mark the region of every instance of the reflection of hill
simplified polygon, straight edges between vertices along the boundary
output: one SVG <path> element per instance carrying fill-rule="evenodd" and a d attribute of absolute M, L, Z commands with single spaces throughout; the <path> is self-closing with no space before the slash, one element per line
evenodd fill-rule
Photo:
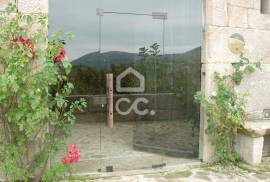
<path fill-rule="evenodd" d="M 107 52 L 103 53 L 95 52 L 87 54 L 71 62 L 73 66 L 77 66 L 79 65 L 89 67 L 101 69 L 99 68 L 106 68 L 110 67 L 111 64 L 130 64 L 139 59 L 138 55 L 134 53 L 130 53 L 117 51 L 110 51 L 112 52 Z"/>
<path fill-rule="evenodd" d="M 112 52 L 107 52 L 103 53 L 95 52 L 87 54 L 73 61 L 72 60 L 72 65 L 75 66 L 79 66 L 79 65 L 87 67 L 98 68 L 96 69 L 108 68 L 112 65 L 119 65 L 117 64 L 128 65 L 133 64 L 139 61 L 139 56 L 137 55 L 139 54 L 116 51 L 110 51 Z M 167 58 L 169 59 L 164 59 L 164 60 L 185 61 L 194 60 L 200 58 L 201 53 L 201 49 L 202 48 L 198 47 L 196 48 L 191 50 L 184 53 L 176 54 L 169 54 L 161 57 Z"/>
<path fill-rule="evenodd" d="M 127 69 L 127 67 L 132 67 L 145 77 L 145 93 L 152 94 L 160 94 L 158 93 L 172 94 L 181 105 L 177 109 L 183 113 L 188 118 L 194 119 L 194 121 L 198 121 L 199 113 L 199 106 L 193 102 L 193 96 L 196 91 L 200 90 L 200 84 L 201 66 L 200 62 L 201 58 L 201 50 L 200 47 L 197 48 L 181 54 L 173 54 L 162 56 L 156 56 L 140 57 L 136 54 L 123 52 L 114 52 L 98 53 L 96 52 L 88 54 L 72 62 L 73 66 L 72 72 L 69 76 L 70 81 L 74 83 L 75 87 L 73 94 L 76 95 L 106 95 L 106 73 L 111 72 L 114 76 L 114 83 L 117 76 Z M 139 84 L 137 78 L 132 75 L 128 75 L 122 80 L 121 85 L 125 87 L 131 87 Z M 117 94 L 116 90 L 113 91 Z"/>

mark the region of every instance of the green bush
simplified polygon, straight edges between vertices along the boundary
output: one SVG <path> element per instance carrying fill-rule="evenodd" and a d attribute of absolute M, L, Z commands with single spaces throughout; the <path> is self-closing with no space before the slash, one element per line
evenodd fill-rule
<path fill-rule="evenodd" d="M 233 70 L 232 74 L 228 75 L 220 75 L 219 73 L 215 73 L 214 81 L 216 85 L 216 93 L 208 98 L 200 91 L 196 93 L 194 97 L 196 102 L 200 103 L 205 110 L 207 118 L 208 124 L 207 128 L 205 132 L 211 136 L 210 139 L 211 144 L 215 146 L 215 150 L 216 158 L 217 162 L 225 163 L 230 162 L 234 163 L 239 161 L 239 156 L 236 152 L 234 146 L 235 142 L 235 138 L 238 130 L 242 128 L 245 120 L 245 111 L 246 95 L 239 95 L 235 90 L 235 86 L 240 84 L 243 79 L 245 75 L 249 75 L 255 72 L 256 68 L 260 69 L 260 62 L 255 64 L 250 64 L 249 60 L 241 54 L 239 62 L 232 65 L 233 66 Z"/>
<path fill-rule="evenodd" d="M 61 60 L 56 58 L 64 47 L 64 40 L 68 40 L 71 34 L 56 33 L 49 41 L 47 37 L 47 16 L 40 14 L 25 15 L 21 13 L 17 12 L 15 5 L 10 4 L 5 11 L 0 14 L 0 62 L 3 68 L 0 78 L 0 100 L 1 140 L 0 159 L 3 167 L 3 171 L 7 181 L 29 181 L 34 180 L 53 181 L 62 176 L 70 168 L 60 162 L 50 168 L 47 165 L 49 158 L 55 155 L 58 150 L 63 146 L 64 137 L 70 133 L 68 126 L 75 122 L 74 110 L 82 110 L 85 106 L 85 101 L 81 100 L 70 103 L 66 98 L 71 92 L 74 86 L 66 79 L 72 67 L 67 59 L 62 55 Z"/>

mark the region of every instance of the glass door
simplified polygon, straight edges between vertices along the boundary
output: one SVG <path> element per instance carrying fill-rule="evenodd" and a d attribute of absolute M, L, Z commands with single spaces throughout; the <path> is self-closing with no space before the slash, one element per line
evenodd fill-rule
<path fill-rule="evenodd" d="M 158 12 L 159 16 L 153 17 L 152 9 L 135 7 L 129 5 L 130 3 L 137 4 L 132 1 L 104 1 L 101 6 L 97 11 L 102 13 L 98 14 L 101 21 L 101 56 L 106 66 L 107 72 L 113 75 L 113 84 L 114 88 L 113 101 L 113 127 L 111 128 L 104 125 L 101 130 L 101 153 L 108 158 L 104 162 L 104 170 L 120 170 L 144 168 L 148 168 L 154 165 L 159 165 L 163 163 L 162 155 L 155 162 L 153 155 L 144 150 L 149 150 L 150 144 L 143 139 L 147 129 L 151 127 L 151 124 L 147 126 L 147 124 L 151 123 L 157 116 L 155 105 L 157 95 L 156 80 L 156 65 L 157 59 L 162 53 L 160 49 L 163 43 L 164 24 L 167 18 L 167 12 Z M 152 45 L 156 46 L 156 50 L 157 55 L 144 61 L 144 59 L 151 51 L 144 52 L 143 49 Z M 121 6 L 115 6 L 115 4 L 121 4 Z M 152 147 L 157 146 L 154 143 Z M 103 119 L 106 120 L 106 115 Z"/>
<path fill-rule="evenodd" d="M 96 13 L 99 19 L 100 35 L 100 55 L 104 65 L 105 72 L 113 75 L 113 100 L 110 104 L 113 108 L 113 119 L 107 120 L 109 112 L 103 114 L 104 119 L 110 126 L 101 124 L 101 154 L 105 158 L 101 171 L 113 171 L 133 169 L 155 168 L 187 162 L 187 158 L 196 158 L 198 153 L 198 141 L 199 115 L 198 106 L 193 103 L 193 94 L 200 89 L 200 26 L 195 24 L 200 22 L 192 11 L 197 2 L 196 8 L 200 7 L 199 1 L 190 1 L 180 2 L 176 0 L 164 1 L 149 0 L 145 1 L 127 1 L 115 0 L 113 1 L 101 1 L 101 5 L 97 8 Z M 190 28 L 193 26 L 197 27 L 197 32 Z M 180 6 L 182 11 L 178 11 Z"/>
<path fill-rule="evenodd" d="M 161 0 L 95 0 L 91 1 L 83 0 L 60 0 L 56 1 L 50 0 L 50 24 L 53 30 L 73 31 L 75 37 L 72 43 L 66 46 L 67 54 L 72 62 L 73 68 L 69 79 L 74 83 L 75 87 L 73 94 L 69 99 L 86 98 L 88 106 L 84 113 L 77 113 L 77 123 L 72 126 L 72 136 L 66 140 L 68 144 L 76 143 L 81 150 L 81 161 L 75 165 L 75 172 L 83 173 L 90 172 L 108 172 L 124 170 L 152 168 L 158 168 L 166 166 L 182 164 L 198 157 L 199 129 L 199 107 L 193 101 L 194 92 L 200 89 L 200 80 L 201 14 L 201 0 L 171 0 L 167 1 Z"/>

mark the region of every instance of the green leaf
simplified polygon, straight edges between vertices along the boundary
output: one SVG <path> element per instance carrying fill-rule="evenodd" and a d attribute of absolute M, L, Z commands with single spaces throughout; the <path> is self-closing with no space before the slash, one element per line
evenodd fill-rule
<path fill-rule="evenodd" d="M 245 73 L 246 71 L 249 75 L 255 72 L 255 68 L 251 65 L 247 65 L 245 69 Z"/>
<path fill-rule="evenodd" d="M 69 61 L 65 60 L 62 61 L 63 65 L 63 66 L 67 75 L 70 74 L 72 67 L 72 66 Z"/>
<path fill-rule="evenodd" d="M 261 61 L 257 61 L 259 62 L 256 62 L 255 66 L 257 67 L 255 68 L 259 68 L 257 69 L 262 70 L 261 65 Z"/>

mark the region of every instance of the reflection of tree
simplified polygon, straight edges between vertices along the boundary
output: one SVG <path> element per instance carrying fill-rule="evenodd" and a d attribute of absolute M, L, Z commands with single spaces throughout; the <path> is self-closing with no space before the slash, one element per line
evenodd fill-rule
<path fill-rule="evenodd" d="M 73 94 L 80 95 L 88 95 L 86 94 L 92 95 L 96 94 L 105 93 L 105 87 L 101 86 L 105 84 L 105 79 L 104 75 L 106 75 L 106 74 L 105 70 L 97 70 L 90 67 L 84 67 L 80 65 L 74 67 L 70 75 L 70 80 L 74 83 L 75 87 L 74 92 Z"/>
<path fill-rule="evenodd" d="M 187 58 L 175 55 L 169 55 L 161 56 L 160 53 L 159 45 L 156 43 L 148 47 L 139 48 L 139 60 L 135 61 L 131 64 L 111 64 L 109 69 L 99 68 L 98 69 L 89 67 L 77 66 L 74 67 L 70 78 L 74 83 L 75 87 L 74 94 L 86 94 L 90 95 L 99 94 L 105 94 L 106 79 L 106 73 L 111 71 L 114 75 L 114 78 L 121 73 L 128 67 L 132 67 L 145 76 L 145 93 L 172 93 L 176 95 L 182 105 L 180 109 L 190 118 L 198 117 L 199 110 L 197 105 L 193 103 L 193 96 L 197 90 L 200 90 L 200 56 L 192 56 L 196 58 Z M 138 79 L 132 75 L 127 75 L 122 82 L 122 86 L 130 87 L 139 85 Z"/>

